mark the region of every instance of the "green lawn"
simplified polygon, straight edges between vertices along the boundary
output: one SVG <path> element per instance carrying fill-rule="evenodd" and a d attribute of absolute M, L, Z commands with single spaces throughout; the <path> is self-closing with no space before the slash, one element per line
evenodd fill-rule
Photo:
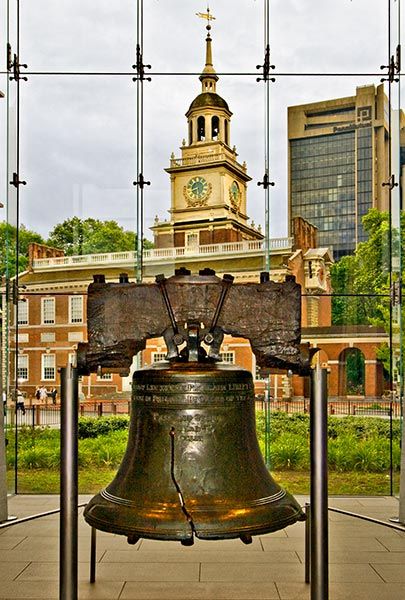
<path fill-rule="evenodd" d="M 399 420 L 394 421 L 391 426 L 388 420 L 366 417 L 330 417 L 328 423 L 328 438 L 329 490 L 330 495 L 390 495 L 390 450 L 392 454 L 394 493 L 397 493 L 400 465 L 400 445 L 401 429 Z M 105 417 L 98 419 L 79 418 L 79 493 L 95 493 L 112 481 L 126 449 L 128 433 L 128 417 Z M 274 471 L 274 479 L 293 494 L 309 494 L 310 461 L 309 444 L 309 417 L 302 414 L 287 415 L 283 413 L 273 413 L 270 418 L 270 448 L 271 466 Z M 20 430 L 18 440 L 18 493 L 59 493 L 60 431 L 51 428 L 33 429 L 26 427 Z M 14 491 L 14 431 L 8 431 L 9 443 L 7 447 L 8 481 L 10 491 Z M 259 443 L 264 455 L 265 433 L 264 414 L 259 412 L 257 416 L 257 430 Z M 390 435 L 394 442 L 390 448 Z"/>
<path fill-rule="evenodd" d="M 384 473 L 344 472 L 330 471 L 329 476 L 329 495 L 389 495 L 390 491 L 389 480 L 389 475 Z M 59 471 L 46 469 L 19 470 L 18 477 L 18 493 L 59 494 Z M 116 473 L 116 468 L 82 468 L 79 473 L 79 493 L 88 494 L 97 492 L 111 482 Z M 276 482 L 293 494 L 309 494 L 309 472 L 293 471 L 274 471 L 272 475 Z M 8 471 L 8 483 L 10 492 L 14 491 L 14 472 Z"/>

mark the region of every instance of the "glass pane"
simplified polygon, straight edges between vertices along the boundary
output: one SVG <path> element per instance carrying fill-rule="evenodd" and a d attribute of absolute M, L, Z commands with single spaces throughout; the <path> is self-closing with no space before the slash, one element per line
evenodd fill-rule
<path fill-rule="evenodd" d="M 207 14 L 205 8 L 191 5 L 187 0 L 175 0 L 170 2 L 160 3 L 144 2 L 144 61 L 152 65 L 152 72 L 179 73 L 200 73 L 201 61 L 204 51 L 207 20 L 197 16 Z M 257 64 L 263 64 L 263 2 L 238 2 L 236 8 L 233 0 L 224 0 L 210 7 L 211 15 L 214 19 L 210 21 L 212 26 L 211 35 L 214 41 L 213 58 L 216 71 L 220 73 L 232 72 L 234 73 L 255 72 Z M 157 37 L 156 31 L 164 25 L 168 35 Z M 246 30 L 247 22 L 249 26 L 249 36 Z"/>
<path fill-rule="evenodd" d="M 388 210 L 388 190 L 381 185 L 388 178 L 387 167 L 388 146 L 386 142 L 379 142 L 379 150 L 384 153 L 382 167 L 372 170 L 372 149 L 380 138 L 383 130 L 375 125 L 384 114 L 387 97 L 382 83 L 369 78 L 322 78 L 322 86 L 314 88 L 315 77 L 296 78 L 277 78 L 271 92 L 271 122 L 274 126 L 271 138 L 271 167 L 276 185 L 272 194 L 271 220 L 273 233 L 276 226 L 286 226 L 292 232 L 294 218 L 301 216 L 317 228 L 318 246 L 331 248 L 335 258 L 354 251 L 356 243 L 365 239 L 364 225 L 361 220 L 365 213 L 374 205 L 381 210 Z M 289 196 L 290 223 L 286 224 L 287 206 L 283 196 L 287 188 Z M 388 119 L 384 126 L 388 132 Z"/>
<path fill-rule="evenodd" d="M 380 65 L 387 64 L 387 3 L 375 3 L 371 6 L 367 0 L 343 3 L 330 0 L 305 1 L 292 3 L 287 6 L 283 2 L 272 3 L 270 18 L 270 41 L 273 61 L 278 72 L 300 73 L 379 73 Z"/>
<path fill-rule="evenodd" d="M 21 134 L 21 169 L 28 184 L 21 189 L 21 222 L 28 228 L 42 235 L 45 240 L 55 225 L 73 217 L 88 218 L 117 221 L 124 229 L 134 230 L 135 196 L 133 183 L 135 171 L 134 147 L 135 133 L 135 85 L 131 79 L 118 79 L 100 78 L 88 80 L 79 78 L 54 77 L 50 78 L 32 77 L 21 93 L 22 107 L 20 112 Z M 92 249 L 84 244 L 83 248 L 77 247 L 69 248 L 69 254 L 88 252 Z M 109 249 L 108 242 L 104 247 L 107 253 Z M 102 250 L 101 241 L 97 247 Z"/>
<path fill-rule="evenodd" d="M 56 4 L 50 0 L 41 0 L 36 3 L 24 3 L 20 9 L 20 54 L 22 62 L 28 63 L 30 71 L 102 71 L 107 72 L 123 71 L 130 72 L 135 61 L 136 13 L 136 3 L 126 0 L 117 4 L 104 1 L 95 3 L 84 0 L 74 0 L 67 3 Z"/>
<path fill-rule="evenodd" d="M 60 391 L 57 369 L 73 359 L 76 344 L 86 339 L 86 289 L 95 273 L 115 282 L 124 271 L 135 281 L 135 231 L 141 217 L 144 228 L 144 281 L 153 281 L 157 273 L 171 274 L 182 265 L 196 272 L 206 266 L 235 275 L 237 280 L 256 281 L 265 266 L 263 240 L 265 215 L 264 181 L 266 145 L 266 90 L 255 65 L 263 64 L 263 2 L 224 1 L 211 9 L 215 20 L 197 17 L 187 1 L 144 2 L 144 63 L 151 64 L 152 81 L 143 83 L 144 115 L 135 102 L 141 87 L 133 82 L 136 38 L 136 3 L 115 5 L 74 1 L 57 8 L 48 0 L 20 5 L 20 61 L 29 63 L 29 81 L 20 83 L 20 136 L 17 131 L 17 85 L 4 79 L 8 150 L 3 162 L 4 215 L 10 225 L 20 225 L 19 297 L 2 287 L 3 351 L 8 367 L 2 381 L 8 392 L 8 423 L 19 436 L 21 425 L 58 424 Z M 389 85 L 380 86 L 380 65 L 388 64 L 387 2 L 371 8 L 365 0 L 344 3 L 318 2 L 272 3 L 270 18 L 271 62 L 276 64 L 276 82 L 270 85 L 270 186 L 271 277 L 278 282 L 293 274 L 303 288 L 302 309 L 303 340 L 318 348 L 317 360 L 330 370 L 330 493 L 390 493 L 397 485 L 402 387 L 401 303 L 390 301 L 390 266 L 394 282 L 401 275 L 400 187 L 391 190 L 391 221 L 386 212 L 390 204 L 387 182 L 392 173 L 399 182 L 403 147 L 397 83 L 391 84 L 392 113 L 388 105 Z M 254 373 L 260 441 L 268 463 L 290 492 L 308 492 L 308 381 L 285 373 L 273 373 L 263 379 L 246 340 L 227 337 L 221 348 L 222 361 L 244 366 Z M 90 415 L 128 412 L 131 377 L 121 379 L 116 373 L 101 373 L 82 378 L 80 385 L 81 413 Z M 28 461 L 49 478 L 50 466 L 40 462 L 41 452 L 27 457 L 22 438 L 15 443 L 9 433 L 9 465 L 17 458 L 18 491 L 33 491 L 23 472 Z M 131 370 L 166 357 L 164 340 L 155 338 L 133 362 Z M 14 54 L 18 48 L 15 0 L 10 6 L 9 31 L 0 29 L 3 64 L 8 36 Z M 100 487 L 111 480 L 126 444 L 120 438 L 116 453 L 100 471 Z M 391 55 L 400 41 L 399 1 L 391 0 Z M 219 77 L 198 78 L 205 66 L 210 75 L 205 26 L 211 24 L 213 66 Z M 302 77 L 289 75 L 302 72 L 329 73 L 375 73 L 366 77 Z M 62 71 L 128 72 L 127 76 L 50 75 Z M 7 242 L 9 275 L 15 275 L 15 230 Z M 380 431 L 379 439 L 359 439 L 354 431 L 358 424 Z M 290 439 L 282 438 L 292 413 L 300 412 L 299 428 Z M 132 185 L 140 173 L 150 182 L 141 193 Z M 97 228 L 89 219 L 116 221 L 118 225 Z M 204 93 L 217 95 L 213 105 L 198 104 Z M 17 188 L 9 183 L 17 172 L 28 185 Z M 143 209 L 137 217 L 136 194 L 143 195 Z M 55 304 L 50 318 L 44 318 L 46 304 Z M 55 226 L 68 220 L 70 225 L 55 231 Z M 369 212 L 373 202 L 381 213 Z M 228 225 L 219 232 L 221 218 Z M 156 35 L 165 26 L 168 35 Z M 391 147 L 392 171 L 388 167 Z"/>
<path fill-rule="evenodd" d="M 248 269 L 259 271 L 263 269 L 263 190 L 257 184 L 263 177 L 263 112 L 263 87 L 253 79 L 221 77 L 216 85 L 218 96 L 223 104 L 213 107 L 195 107 L 202 97 L 201 84 L 196 76 L 181 79 L 184 84 L 179 89 L 177 79 L 155 77 L 145 90 L 145 177 L 152 182 L 145 190 L 145 236 L 155 242 L 155 249 L 145 255 L 145 274 L 149 277 L 160 272 L 171 275 L 175 267 L 184 266 L 196 272 L 205 267 L 212 268 L 220 273 L 233 272 L 240 263 L 242 249 L 253 261 Z M 170 98 L 163 106 L 162 98 Z"/>

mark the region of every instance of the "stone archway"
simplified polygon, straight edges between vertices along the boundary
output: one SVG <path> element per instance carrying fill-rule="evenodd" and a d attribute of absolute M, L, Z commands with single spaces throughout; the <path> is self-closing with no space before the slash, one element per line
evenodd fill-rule
<path fill-rule="evenodd" d="M 366 392 L 366 378 L 365 357 L 363 353 L 359 348 L 351 347 L 340 351 L 338 363 L 339 371 L 338 392 L 339 396 L 346 396 L 351 395 L 360 396 L 364 396 Z"/>

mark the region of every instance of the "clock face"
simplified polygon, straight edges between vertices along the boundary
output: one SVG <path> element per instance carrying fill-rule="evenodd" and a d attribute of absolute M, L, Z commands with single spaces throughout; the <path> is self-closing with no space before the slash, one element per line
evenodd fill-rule
<path fill-rule="evenodd" d="M 202 177 L 198 176 L 191 178 L 187 185 L 187 191 L 190 197 L 193 198 L 200 199 L 205 196 L 208 190 L 208 186 L 207 181 Z"/>
<path fill-rule="evenodd" d="M 232 206 L 236 209 L 238 209 L 240 204 L 241 197 L 241 193 L 239 185 L 236 181 L 233 181 L 233 182 L 230 187 L 229 191 L 230 199 Z"/>
<path fill-rule="evenodd" d="M 184 191 L 187 202 L 190 206 L 203 206 L 206 202 L 210 194 L 212 187 L 202 176 L 195 176 L 190 179 L 187 184 L 184 188 Z"/>

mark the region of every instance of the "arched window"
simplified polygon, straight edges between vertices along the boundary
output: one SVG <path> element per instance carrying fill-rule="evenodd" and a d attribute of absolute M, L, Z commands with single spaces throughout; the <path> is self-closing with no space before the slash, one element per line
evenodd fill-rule
<path fill-rule="evenodd" d="M 197 120 L 197 136 L 198 141 L 204 141 L 205 139 L 205 119 L 203 116 L 199 116 Z"/>
<path fill-rule="evenodd" d="M 193 124 L 191 120 L 189 122 L 189 144 L 190 146 L 193 142 Z"/>
<path fill-rule="evenodd" d="M 228 146 L 229 144 L 229 140 L 228 135 L 229 137 L 228 128 L 228 122 L 225 118 L 224 124 L 225 138 L 225 142 Z"/>
<path fill-rule="evenodd" d="M 212 119 L 212 140 L 218 140 L 219 138 L 219 119 L 217 116 L 213 116 Z"/>

